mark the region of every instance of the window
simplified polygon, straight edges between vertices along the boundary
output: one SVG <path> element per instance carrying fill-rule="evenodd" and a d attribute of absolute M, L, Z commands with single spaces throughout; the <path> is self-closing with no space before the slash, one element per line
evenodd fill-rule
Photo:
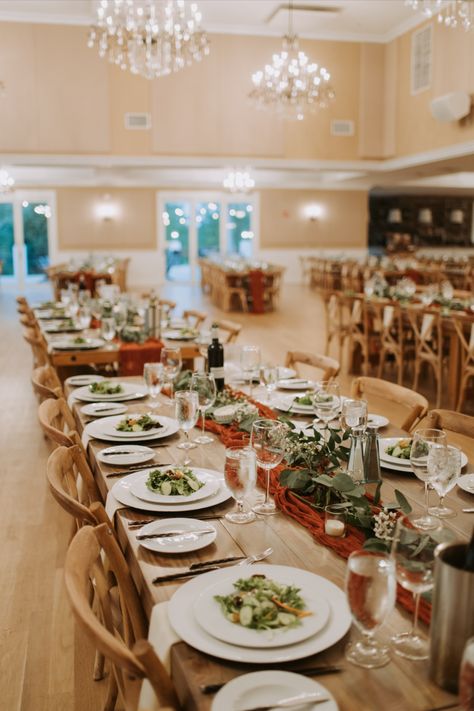
<path fill-rule="evenodd" d="M 13 210 L 13 203 L 0 203 L 0 259 L 3 264 L 2 274 L 6 276 L 14 276 L 14 271 L 13 251 L 14 243 Z"/>
<path fill-rule="evenodd" d="M 252 229 L 252 221 L 253 205 L 250 203 L 233 202 L 228 204 L 227 209 L 227 254 L 237 254 L 249 258 L 252 254 L 254 233 Z"/>

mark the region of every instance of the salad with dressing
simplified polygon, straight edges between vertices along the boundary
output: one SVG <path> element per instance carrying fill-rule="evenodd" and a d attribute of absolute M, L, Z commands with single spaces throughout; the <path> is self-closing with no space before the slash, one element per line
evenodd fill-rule
<path fill-rule="evenodd" d="M 204 483 L 199 480 L 195 475 L 192 470 L 186 467 L 176 467 L 164 470 L 154 470 L 150 472 L 146 484 L 147 488 L 153 492 L 167 496 L 188 496 L 194 493 L 204 486 Z"/>
<path fill-rule="evenodd" d="M 105 381 L 98 381 L 94 382 L 89 385 L 89 389 L 91 393 L 101 395 L 107 395 L 118 394 L 122 392 L 123 388 L 120 383 L 116 384 L 109 381 L 103 380 Z"/>
<path fill-rule="evenodd" d="M 161 423 L 146 414 L 139 416 L 128 416 L 121 420 L 116 426 L 116 430 L 123 432 L 145 432 L 154 429 L 162 427 Z"/>

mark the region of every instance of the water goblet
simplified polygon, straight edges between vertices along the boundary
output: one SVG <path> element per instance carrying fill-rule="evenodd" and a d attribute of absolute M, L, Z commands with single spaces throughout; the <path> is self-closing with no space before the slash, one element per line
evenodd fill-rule
<path fill-rule="evenodd" d="M 127 320 L 127 310 L 124 304 L 119 303 L 114 306 L 113 311 L 113 317 L 115 321 L 116 330 L 119 336 L 119 337 L 126 324 Z"/>
<path fill-rule="evenodd" d="M 264 419 L 256 419 L 252 426 L 250 443 L 256 454 L 257 465 L 263 468 L 266 473 L 266 479 L 265 498 L 263 502 L 254 506 L 253 510 L 257 513 L 269 515 L 277 512 L 276 506 L 270 499 L 269 493 L 270 485 L 270 471 L 278 465 L 282 460 L 285 453 L 286 439 L 288 432 L 288 427 L 283 423 L 276 420 Z"/>
<path fill-rule="evenodd" d="M 341 404 L 339 382 L 332 380 L 330 381 L 321 381 L 316 383 L 314 392 L 312 397 L 313 405 L 317 417 L 325 423 L 326 431 L 329 427 L 329 422 L 333 420 L 339 413 Z"/>
<path fill-rule="evenodd" d="M 417 478 L 424 482 L 425 490 L 425 510 L 424 514 L 416 518 L 416 525 L 420 528 L 427 530 L 431 528 L 435 529 L 439 526 L 439 521 L 428 514 L 429 502 L 429 493 L 428 484 L 431 476 L 431 472 L 428 466 L 428 457 L 431 445 L 433 444 L 445 446 L 447 440 L 446 435 L 442 430 L 436 429 L 429 428 L 416 430 L 413 435 L 410 452 L 410 465 Z"/>
<path fill-rule="evenodd" d="M 198 417 L 199 407 L 198 394 L 194 391 L 184 390 L 176 392 L 175 399 L 175 414 L 181 430 L 185 433 L 186 441 L 178 444 L 177 447 L 187 451 L 198 446 L 189 440 L 189 431 L 195 426 Z M 190 463 L 189 457 L 185 457 L 183 464 L 186 465 Z"/>
<path fill-rule="evenodd" d="M 224 472 L 226 484 L 235 500 L 237 505 L 235 510 L 226 513 L 225 518 L 232 523 L 241 524 L 248 523 L 256 519 L 255 513 L 252 511 L 245 512 L 243 503 L 245 495 L 246 497 L 254 487 L 256 482 L 256 455 L 254 450 L 250 447 L 231 447 L 226 449 L 225 455 L 226 455 Z"/>
<path fill-rule="evenodd" d="M 249 394 L 252 398 L 253 386 L 253 379 L 255 372 L 259 370 L 261 357 L 260 352 L 260 348 L 256 346 L 243 346 L 241 352 L 241 366 L 245 379 L 249 379 Z"/>
<path fill-rule="evenodd" d="M 150 399 L 151 397 L 150 406 L 153 410 L 159 407 L 159 402 L 158 397 L 161 392 L 164 382 L 164 376 L 163 365 L 160 363 L 154 362 L 144 363 L 144 378 L 147 388 Z"/>
<path fill-rule="evenodd" d="M 114 318 L 107 317 L 101 320 L 101 335 L 104 340 L 108 343 L 112 341 L 115 336 L 116 330 L 115 322 Z"/>
<path fill-rule="evenodd" d="M 78 297 L 78 301 L 80 306 L 83 307 L 87 307 L 90 305 L 91 299 L 91 293 L 90 291 L 86 289 L 81 289 L 83 290 L 79 290 Z"/>
<path fill-rule="evenodd" d="M 181 351 L 179 347 L 164 347 L 161 351 L 160 359 L 164 369 L 165 378 L 170 386 L 170 398 L 173 402 L 174 386 L 174 381 L 180 371 L 182 366 Z"/>
<path fill-rule="evenodd" d="M 454 510 L 444 505 L 444 498 L 447 493 L 453 489 L 461 472 L 461 450 L 456 447 L 439 445 L 434 444 L 430 446 L 428 458 L 428 468 L 430 472 L 429 483 L 438 494 L 439 498 L 439 505 L 428 508 L 428 513 L 439 518 L 455 517 L 457 515 Z"/>
<path fill-rule="evenodd" d="M 272 398 L 272 394 L 277 387 L 278 377 L 278 367 L 270 364 L 264 364 L 260 369 L 260 382 L 265 388 L 267 392 L 267 400 L 269 404 Z"/>
<path fill-rule="evenodd" d="M 83 329 L 89 329 L 91 322 L 91 313 L 90 309 L 86 306 L 81 306 L 77 313 L 77 319 L 79 326 Z"/>
<path fill-rule="evenodd" d="M 357 666 L 370 669 L 385 666 L 390 660 L 388 649 L 374 639 L 374 634 L 381 626 L 388 615 L 394 608 L 396 595 L 395 565 L 390 556 L 386 553 L 363 550 L 352 552 L 347 563 L 345 583 L 346 592 L 351 613 L 355 624 L 362 633 L 362 639 L 355 643 L 351 642 L 346 648 L 345 653 L 346 659 Z"/>
<path fill-rule="evenodd" d="M 205 411 L 214 404 L 216 398 L 217 392 L 215 380 L 213 374 L 204 372 L 197 372 L 192 374 L 190 389 L 198 394 L 199 408 L 201 414 L 202 424 L 202 433 L 194 441 L 199 444 L 209 444 L 213 442 L 213 438 L 205 434 Z"/>

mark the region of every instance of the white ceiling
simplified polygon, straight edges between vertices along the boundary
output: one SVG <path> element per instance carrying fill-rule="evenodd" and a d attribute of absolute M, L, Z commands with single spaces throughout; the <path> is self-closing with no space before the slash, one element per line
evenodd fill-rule
<path fill-rule="evenodd" d="M 297 33 L 304 37 L 313 38 L 386 42 L 420 22 L 424 17 L 405 6 L 405 0 L 294 0 L 294 27 Z M 209 32 L 221 32 L 263 35 L 282 35 L 288 30 L 288 0 L 197 0 L 203 15 L 203 26 Z M 72 24 L 88 24 L 93 21 L 95 3 L 91 0 L 0 0 L 0 21 L 24 21 Z"/>

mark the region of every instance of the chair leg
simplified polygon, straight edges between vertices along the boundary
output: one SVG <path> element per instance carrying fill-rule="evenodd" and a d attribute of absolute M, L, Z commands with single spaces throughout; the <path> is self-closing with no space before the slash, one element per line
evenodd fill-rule
<path fill-rule="evenodd" d="M 113 711 L 115 710 L 118 694 L 118 688 L 113 668 L 111 668 L 110 671 L 107 690 L 107 694 L 105 702 L 104 701 L 103 711 Z"/>
<path fill-rule="evenodd" d="M 382 378 L 383 370 L 385 355 L 385 349 L 381 349 L 380 353 L 379 354 L 379 361 L 377 373 L 377 376 L 379 379 Z"/>
<path fill-rule="evenodd" d="M 474 376 L 474 373 L 465 373 L 461 380 L 459 390 L 459 394 L 456 409 L 460 413 L 466 394 L 467 387 L 470 377 Z"/>

